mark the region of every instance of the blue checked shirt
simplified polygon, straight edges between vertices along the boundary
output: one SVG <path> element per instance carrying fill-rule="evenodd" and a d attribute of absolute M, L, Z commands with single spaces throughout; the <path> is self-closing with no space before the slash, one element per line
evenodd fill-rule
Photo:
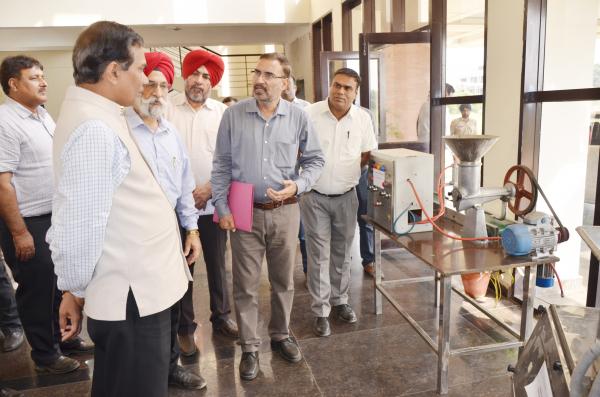
<path fill-rule="evenodd" d="M 195 181 L 192 173 L 190 160 L 174 126 L 163 118 L 159 119 L 159 124 L 156 132 L 152 132 L 137 113 L 132 108 L 128 108 L 125 112 L 128 124 L 141 152 L 166 195 L 171 205 L 176 211 L 181 226 L 186 230 L 197 229 L 197 224 L 199 213 L 195 206 L 195 202 L 192 193 L 195 188 Z"/>
<path fill-rule="evenodd" d="M 50 245 L 56 274 L 58 278 L 58 288 L 63 291 L 69 291 L 79 297 L 84 297 L 84 292 L 93 274 L 95 266 L 102 252 L 105 232 L 115 190 L 123 181 L 129 172 L 131 164 L 128 151 L 115 132 L 100 120 L 91 120 L 84 123 L 74 131 L 64 147 L 61 157 L 63 174 L 55 192 L 52 208 L 52 225 L 47 234 L 47 241 Z"/>

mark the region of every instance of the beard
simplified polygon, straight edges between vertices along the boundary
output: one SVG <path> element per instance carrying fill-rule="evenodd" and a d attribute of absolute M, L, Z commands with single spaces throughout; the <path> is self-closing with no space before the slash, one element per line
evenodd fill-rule
<path fill-rule="evenodd" d="M 136 100 L 136 107 L 143 117 L 151 117 L 157 119 L 161 118 L 164 113 L 164 109 L 166 105 L 166 101 L 162 98 L 153 98 L 145 99 L 140 96 Z"/>
<path fill-rule="evenodd" d="M 209 93 L 209 91 L 197 86 L 193 86 L 188 89 L 185 90 L 186 97 L 192 102 L 201 104 L 205 103 Z"/>

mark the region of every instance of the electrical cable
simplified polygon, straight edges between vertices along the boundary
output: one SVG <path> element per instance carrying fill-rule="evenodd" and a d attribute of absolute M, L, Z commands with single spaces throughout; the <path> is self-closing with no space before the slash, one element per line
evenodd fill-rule
<path fill-rule="evenodd" d="M 443 189 L 447 185 L 443 183 L 443 179 L 446 170 L 452 167 L 452 165 L 449 165 L 441 171 L 438 177 L 437 190 L 438 198 L 440 206 L 439 214 L 433 216 L 431 220 L 436 221 L 445 214 L 445 201 Z M 427 219 L 416 222 L 418 224 L 423 224 L 428 223 Z"/>
<path fill-rule="evenodd" d="M 547 263 L 549 264 L 557 279 L 558 284 L 560 289 L 561 294 L 561 298 L 565 296 L 563 288 L 562 283 L 558 274 L 555 268 L 553 263 Z"/>
<path fill-rule="evenodd" d="M 445 236 L 456 240 L 465 241 L 481 241 L 500 240 L 502 237 L 469 237 L 465 238 L 452 235 L 449 234 L 437 225 L 434 220 L 430 217 L 425 208 L 419 196 L 413 183 L 409 178 L 407 180 L 420 207 L 422 211 L 425 215 L 427 219 L 438 232 Z"/>
<path fill-rule="evenodd" d="M 400 236 L 406 235 L 412 231 L 415 225 L 414 221 L 415 221 L 414 213 L 413 215 L 409 210 L 412 206 L 414 203 L 411 202 L 401 213 L 397 216 L 392 225 L 392 230 L 395 235 Z M 400 233 L 396 231 L 396 225 L 397 221 L 408 211 L 408 216 L 413 218 L 411 223 L 409 223 L 410 227 L 407 231 L 403 232 Z"/>

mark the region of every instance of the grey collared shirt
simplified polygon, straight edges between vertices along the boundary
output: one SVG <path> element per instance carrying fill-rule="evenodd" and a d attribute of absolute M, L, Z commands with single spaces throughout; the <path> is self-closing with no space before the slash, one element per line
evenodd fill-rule
<path fill-rule="evenodd" d="M 12 181 L 15 190 L 20 213 L 24 217 L 36 216 L 50 213 L 52 208 L 52 199 L 54 190 L 53 183 L 52 158 L 52 142 L 55 126 L 53 119 L 43 107 L 37 107 L 37 115 L 7 96 L 4 104 L 0 105 L 0 173 L 9 172 L 13 174 Z"/>
<path fill-rule="evenodd" d="M 324 158 L 312 125 L 304 111 L 285 100 L 280 100 L 275 113 L 267 120 L 261 115 L 254 97 L 241 101 L 225 111 L 219 128 L 214 156 L 211 180 L 213 195 L 213 201 L 219 216 L 230 214 L 227 197 L 231 180 L 254 184 L 254 202 L 269 202 L 266 189 L 282 190 L 282 180 L 294 180 L 298 188 L 298 194 L 308 191 L 320 176 L 324 163 Z M 298 174 L 298 166 L 303 170 Z"/>

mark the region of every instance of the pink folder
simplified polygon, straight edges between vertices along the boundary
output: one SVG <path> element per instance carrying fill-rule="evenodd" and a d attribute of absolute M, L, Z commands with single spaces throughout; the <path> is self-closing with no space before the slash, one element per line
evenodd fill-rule
<path fill-rule="evenodd" d="M 234 218 L 235 228 L 243 231 L 250 232 L 252 231 L 253 218 L 253 205 L 254 197 L 252 184 L 245 183 L 237 181 L 232 181 L 228 195 L 228 205 Z M 213 222 L 218 223 L 219 219 L 216 209 L 213 216 Z"/>

